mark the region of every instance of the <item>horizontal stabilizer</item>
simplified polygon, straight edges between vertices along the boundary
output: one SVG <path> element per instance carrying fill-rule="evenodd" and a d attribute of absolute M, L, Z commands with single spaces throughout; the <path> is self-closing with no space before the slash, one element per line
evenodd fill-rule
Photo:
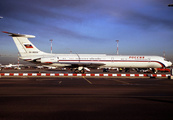
<path fill-rule="evenodd" d="M 20 34 L 12 33 L 4 31 L 1 32 L 9 34 L 9 36 L 16 37 L 21 37 L 30 38 L 34 38 L 36 37 L 32 35 L 28 35 Z"/>

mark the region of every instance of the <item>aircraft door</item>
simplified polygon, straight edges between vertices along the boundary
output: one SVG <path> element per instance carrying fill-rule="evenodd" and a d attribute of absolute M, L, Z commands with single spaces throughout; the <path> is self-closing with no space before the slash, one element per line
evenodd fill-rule
<path fill-rule="evenodd" d="M 151 61 L 149 57 L 148 60 L 149 64 Z"/>
<path fill-rule="evenodd" d="M 111 62 L 114 62 L 114 57 L 112 57 L 111 60 Z"/>

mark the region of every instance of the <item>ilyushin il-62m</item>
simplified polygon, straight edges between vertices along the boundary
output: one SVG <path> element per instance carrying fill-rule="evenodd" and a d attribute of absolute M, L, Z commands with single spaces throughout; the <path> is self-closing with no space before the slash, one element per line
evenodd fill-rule
<path fill-rule="evenodd" d="M 77 72 L 84 73 L 85 69 L 91 68 L 93 67 L 108 68 L 112 67 L 115 68 L 159 68 L 168 67 L 172 65 L 171 61 L 167 61 L 164 57 L 159 56 L 155 56 L 135 55 L 117 55 L 97 54 L 56 54 L 46 53 L 42 51 L 41 51 L 31 43 L 28 39 L 29 38 L 35 38 L 35 36 L 31 35 L 16 34 L 14 33 L 6 32 L 2 31 L 5 33 L 9 34 L 10 37 L 11 35 L 18 49 L 21 56 L 20 59 L 38 64 L 50 66 L 55 67 L 71 68 L 74 69 L 74 72 L 79 73 Z"/>

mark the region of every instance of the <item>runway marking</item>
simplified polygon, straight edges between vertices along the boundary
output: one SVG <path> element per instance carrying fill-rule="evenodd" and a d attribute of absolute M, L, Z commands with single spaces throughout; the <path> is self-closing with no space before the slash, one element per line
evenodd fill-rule
<path fill-rule="evenodd" d="M 119 80 L 112 80 L 118 82 L 125 84 L 130 84 L 130 83 Z"/>
<path fill-rule="evenodd" d="M 92 84 L 92 83 L 83 76 L 83 77 L 88 83 Z"/>
<path fill-rule="evenodd" d="M 41 82 L 44 81 L 49 81 L 53 80 L 54 82 L 54 79 L 37 79 L 35 80 L 39 82 L 40 80 Z M 60 84 L 63 82 L 61 81 L 56 81 Z"/>

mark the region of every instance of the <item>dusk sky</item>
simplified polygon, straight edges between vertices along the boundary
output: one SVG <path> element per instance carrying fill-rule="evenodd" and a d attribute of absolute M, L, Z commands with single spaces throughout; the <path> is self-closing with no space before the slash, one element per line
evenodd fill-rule
<path fill-rule="evenodd" d="M 37 36 L 33 39 L 29 39 L 36 47 L 45 52 L 51 52 L 51 44 L 49 40 L 53 38 L 53 53 L 61 54 L 62 53 L 77 53 L 87 54 L 85 53 L 93 54 L 97 53 L 116 54 L 116 40 L 119 40 L 119 55 L 156 55 L 163 56 L 163 52 L 165 51 L 167 59 L 173 61 L 173 7 L 168 7 L 168 4 L 173 3 L 173 0 L 102 0 L 0 0 L 0 16 L 4 17 L 0 21 L 0 31 L 6 31 L 14 33 L 28 34 Z M 0 64 L 9 63 L 17 63 L 17 57 L 18 51 L 12 37 L 0 32 Z"/>

